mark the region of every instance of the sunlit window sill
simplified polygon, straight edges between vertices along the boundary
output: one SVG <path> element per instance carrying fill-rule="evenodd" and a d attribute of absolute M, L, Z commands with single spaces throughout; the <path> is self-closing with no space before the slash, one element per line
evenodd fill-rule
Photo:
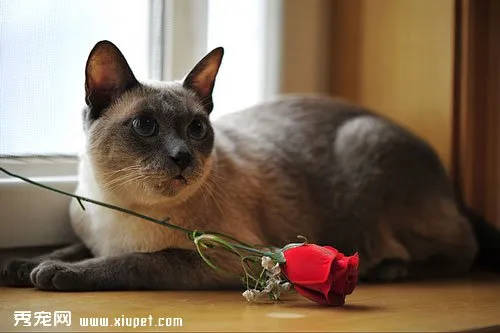
<path fill-rule="evenodd" d="M 17 179 L 12 178 L 2 173 L 0 177 L 0 248 L 28 247 L 37 246 L 50 246 L 70 243 L 76 239 L 69 222 L 69 214 L 68 210 L 70 198 L 34 186 Z M 75 157 L 69 158 L 52 160 L 48 159 L 0 159 L 0 165 L 10 171 L 47 185 L 69 192 L 73 192 L 77 184 L 77 161 Z"/>

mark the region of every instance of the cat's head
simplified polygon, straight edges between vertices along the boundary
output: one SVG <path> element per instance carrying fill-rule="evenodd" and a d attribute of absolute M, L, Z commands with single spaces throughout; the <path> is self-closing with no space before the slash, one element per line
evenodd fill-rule
<path fill-rule="evenodd" d="M 214 133 L 209 120 L 209 115 L 213 108 L 212 95 L 215 81 L 223 56 L 223 48 L 216 48 L 204 57 L 182 81 L 153 84 L 141 83 L 136 79 L 125 58 L 118 48 L 109 41 L 101 41 L 94 46 L 88 58 L 85 73 L 86 107 L 84 111 L 84 126 L 87 138 L 87 154 L 91 161 L 96 179 L 106 194 L 129 198 L 133 200 L 152 203 L 172 198 L 181 199 L 186 197 L 200 186 L 210 169 L 214 138 Z"/>

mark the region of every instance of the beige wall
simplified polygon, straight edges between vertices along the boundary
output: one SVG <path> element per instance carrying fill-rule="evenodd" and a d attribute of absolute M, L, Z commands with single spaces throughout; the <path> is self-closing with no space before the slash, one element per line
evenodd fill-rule
<path fill-rule="evenodd" d="M 410 129 L 428 141 L 437 151 L 469 205 L 489 220 L 500 224 L 499 194 L 494 185 L 500 183 L 499 169 L 500 153 L 497 127 L 499 123 L 500 108 L 498 91 L 500 86 L 498 28 L 500 20 L 500 0 L 315 0 L 284 0 L 282 74 L 282 92 L 317 92 L 340 96 L 367 106 Z"/>
<path fill-rule="evenodd" d="M 283 27 L 281 84 L 280 91 L 284 93 L 325 93 L 344 97 L 369 107 L 407 127 L 430 142 L 449 170 L 451 166 L 454 44 L 454 0 L 284 0 L 283 5 Z"/>
<path fill-rule="evenodd" d="M 282 20 L 283 38 L 281 42 L 281 74 L 279 91 L 283 93 L 322 93 L 327 94 L 331 93 L 331 61 L 330 52 L 332 24 L 331 19 L 331 10 L 333 2 L 329 0 L 282 0 L 283 9 Z"/>
<path fill-rule="evenodd" d="M 331 24 L 332 41 L 332 73 L 331 92 L 336 95 L 340 95 L 370 107 L 409 128 L 429 141 L 435 148 L 449 169 L 451 162 L 453 79 L 453 52 L 454 0 L 334 0 Z"/>

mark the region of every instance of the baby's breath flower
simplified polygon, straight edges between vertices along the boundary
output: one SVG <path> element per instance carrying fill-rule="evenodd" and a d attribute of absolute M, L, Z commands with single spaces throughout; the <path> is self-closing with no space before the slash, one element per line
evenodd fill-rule
<path fill-rule="evenodd" d="M 245 299 L 250 302 L 256 301 L 259 296 L 260 296 L 260 291 L 259 291 L 255 289 L 249 289 L 242 293 L 242 294 Z"/>
<path fill-rule="evenodd" d="M 291 288 L 291 284 L 288 282 L 286 282 L 282 284 L 281 283 L 280 287 L 282 291 L 289 291 Z"/>
<path fill-rule="evenodd" d="M 283 283 L 281 275 L 282 271 L 279 263 L 277 263 L 270 257 L 264 255 L 261 259 L 261 265 L 264 269 L 260 277 L 255 289 L 248 289 L 242 294 L 248 302 L 256 302 L 261 296 L 266 295 L 273 300 L 279 300 L 281 293 L 288 291 L 291 286 L 289 282 Z"/>
<path fill-rule="evenodd" d="M 274 263 L 271 257 L 263 256 L 261 262 L 261 264 L 264 269 L 269 270 L 273 268 L 274 264 Z"/>
<path fill-rule="evenodd" d="M 279 263 L 275 263 L 272 259 L 272 258 L 265 256 L 263 256 L 261 262 L 262 267 L 267 271 L 267 275 L 270 276 L 276 276 L 280 274 L 281 273 L 281 269 Z"/>
<path fill-rule="evenodd" d="M 277 280 L 273 278 L 270 278 L 267 282 L 266 286 L 263 290 L 263 292 L 268 293 L 273 292 L 278 288 L 279 284 Z"/>
<path fill-rule="evenodd" d="M 275 266 L 273 266 L 270 270 L 273 276 L 279 276 L 277 275 L 281 274 L 281 269 L 279 263 L 276 263 Z"/>

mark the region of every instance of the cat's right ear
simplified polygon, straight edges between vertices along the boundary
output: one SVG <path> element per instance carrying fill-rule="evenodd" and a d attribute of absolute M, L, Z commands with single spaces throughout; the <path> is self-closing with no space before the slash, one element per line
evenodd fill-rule
<path fill-rule="evenodd" d="M 90 119 L 96 119 L 101 115 L 102 111 L 106 108 L 116 99 L 127 90 L 132 88 L 139 84 L 134 75 L 121 51 L 112 43 L 108 41 L 99 41 L 90 52 L 86 65 L 85 74 L 85 82 L 86 102 L 90 110 Z"/>
<path fill-rule="evenodd" d="M 215 80 L 221 64 L 224 53 L 224 49 L 222 47 L 218 47 L 209 53 L 201 60 L 198 63 L 185 78 L 183 84 L 184 87 L 196 93 L 202 104 L 205 110 L 208 114 L 212 111 L 213 107 L 212 93 L 214 88 Z"/>

